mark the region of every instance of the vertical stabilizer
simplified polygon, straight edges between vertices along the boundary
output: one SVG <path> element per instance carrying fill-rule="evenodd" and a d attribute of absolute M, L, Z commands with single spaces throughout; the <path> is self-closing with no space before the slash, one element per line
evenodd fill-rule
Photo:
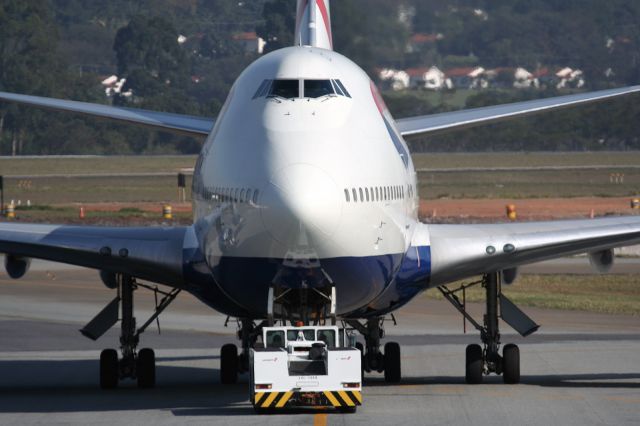
<path fill-rule="evenodd" d="M 295 43 L 297 45 L 318 47 L 326 49 L 332 50 L 333 46 L 329 0 L 298 0 L 297 5 L 297 13 Z"/>

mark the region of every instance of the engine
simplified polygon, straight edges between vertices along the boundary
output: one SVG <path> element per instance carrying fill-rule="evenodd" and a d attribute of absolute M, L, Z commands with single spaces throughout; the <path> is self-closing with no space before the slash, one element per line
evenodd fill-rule
<path fill-rule="evenodd" d="M 613 249 L 603 250 L 604 251 L 594 252 L 589 254 L 589 259 L 591 264 L 598 272 L 602 273 L 606 273 L 610 271 L 614 263 L 615 258 Z"/>
<path fill-rule="evenodd" d="M 17 256 L 9 254 L 5 254 L 5 269 L 8 275 L 13 279 L 18 279 L 23 277 L 29 269 L 31 261 L 31 259 Z"/>
<path fill-rule="evenodd" d="M 517 280 L 519 273 L 519 272 L 518 268 L 509 268 L 511 269 L 506 269 L 502 271 L 502 275 L 503 279 L 502 282 L 507 285 L 511 285 L 512 284 Z"/>
<path fill-rule="evenodd" d="M 100 277 L 103 283 L 107 288 L 112 289 L 112 290 L 117 288 L 118 286 L 117 278 L 115 273 L 111 272 L 104 271 L 100 271 Z"/>

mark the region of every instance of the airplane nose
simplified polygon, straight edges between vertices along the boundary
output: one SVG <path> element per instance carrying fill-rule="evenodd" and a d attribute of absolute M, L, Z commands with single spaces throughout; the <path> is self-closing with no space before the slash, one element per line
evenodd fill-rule
<path fill-rule="evenodd" d="M 275 240 L 290 247 L 301 244 L 300 238 L 303 233 L 308 239 L 307 243 L 312 244 L 332 237 L 336 230 L 340 221 L 342 213 L 341 201 L 338 188 L 335 182 L 328 173 L 315 166 L 307 164 L 293 164 L 275 173 L 270 180 L 261 203 L 263 207 L 261 213 L 264 226 Z"/>

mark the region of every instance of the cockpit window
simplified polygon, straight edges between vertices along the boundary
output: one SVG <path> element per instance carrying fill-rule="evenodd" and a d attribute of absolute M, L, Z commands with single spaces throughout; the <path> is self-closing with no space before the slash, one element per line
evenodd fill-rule
<path fill-rule="evenodd" d="M 304 97 L 309 98 L 317 98 L 330 95 L 335 95 L 334 89 L 330 80 L 304 80 Z"/>
<path fill-rule="evenodd" d="M 337 84 L 336 85 L 344 95 L 345 96 L 349 98 L 351 98 L 351 96 L 343 84 L 340 80 L 335 80 L 333 81 Z"/>
<path fill-rule="evenodd" d="M 254 99 L 255 99 L 266 96 L 267 92 L 268 93 L 271 86 L 272 80 L 264 80 L 256 92 L 253 98 Z"/>
<path fill-rule="evenodd" d="M 277 97 L 286 99 L 307 98 L 318 98 L 334 95 L 351 98 L 351 96 L 340 80 L 329 80 L 311 79 L 307 80 L 289 79 L 283 79 L 273 80 L 267 79 L 262 82 L 253 97 L 253 99 L 268 97 Z"/>
<path fill-rule="evenodd" d="M 298 98 L 300 97 L 299 90 L 299 80 L 273 80 L 271 85 L 271 89 L 269 92 L 269 96 L 281 97 L 287 99 Z"/>

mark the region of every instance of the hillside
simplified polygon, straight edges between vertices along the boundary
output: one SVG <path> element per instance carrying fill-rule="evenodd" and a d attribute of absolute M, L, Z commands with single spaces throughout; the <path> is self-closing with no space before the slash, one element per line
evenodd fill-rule
<path fill-rule="evenodd" d="M 242 69 L 258 57 L 253 31 L 266 41 L 265 51 L 292 44 L 294 0 L 251 1 L 213 0 L 117 0 L 103 3 L 86 0 L 6 0 L 0 6 L 0 90 L 211 116 L 218 112 L 233 81 Z M 379 68 L 405 69 L 435 66 L 442 69 L 473 67 L 500 69 L 521 67 L 536 71 L 569 67 L 583 71 L 585 85 L 576 90 L 592 90 L 640 82 L 640 4 L 621 0 L 566 2 L 549 1 L 427 0 L 342 0 L 332 2 L 332 12 L 336 50 L 351 57 L 377 80 Z M 640 149 L 637 100 L 595 107 L 427 140 L 411 141 L 414 150 L 459 151 L 518 150 L 617 150 Z M 0 105 L 0 154 L 66 154 L 197 153 L 201 141 L 67 115 L 47 113 Z M 568 93 L 553 86 L 527 90 L 497 87 L 484 90 L 453 90 L 437 92 L 410 90 L 384 92 L 391 111 L 398 117 L 549 96 Z M 125 82 L 108 98 L 100 82 L 112 75 Z"/>

